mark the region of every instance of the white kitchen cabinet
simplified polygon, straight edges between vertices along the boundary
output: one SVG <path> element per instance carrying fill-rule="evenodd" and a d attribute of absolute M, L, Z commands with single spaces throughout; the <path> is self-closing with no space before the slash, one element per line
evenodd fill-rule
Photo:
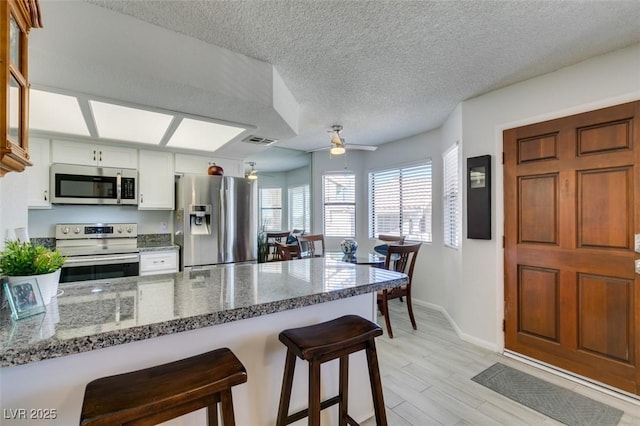
<path fill-rule="evenodd" d="M 188 173 L 207 174 L 207 171 L 210 164 L 214 163 L 224 169 L 224 175 L 234 177 L 244 177 L 244 166 L 242 160 L 229 159 L 223 158 L 210 157 L 202 155 L 197 155 L 183 154 L 175 153 L 175 173 Z"/>
<path fill-rule="evenodd" d="M 100 145 L 89 143 L 53 140 L 53 163 L 60 163 L 121 168 L 136 169 L 138 164 L 137 157 L 137 150 L 118 146 Z"/>
<path fill-rule="evenodd" d="M 174 207 L 174 178 L 173 153 L 168 152 L 156 151 L 140 150 L 138 167 L 139 173 L 138 186 L 139 194 L 138 210 L 172 210 Z"/>
<path fill-rule="evenodd" d="M 174 309 L 175 304 L 174 287 L 174 279 L 169 279 L 150 282 L 138 283 L 138 301 L 137 324 L 140 325 L 166 321 L 170 320 L 175 318 Z"/>
<path fill-rule="evenodd" d="M 140 253 L 140 261 L 139 274 L 140 276 L 153 275 L 167 273 L 173 273 L 178 272 L 178 253 L 177 249 L 169 249 L 165 250 L 157 250 L 145 252 L 144 251 Z"/>
<path fill-rule="evenodd" d="M 51 157 L 49 139 L 37 138 L 33 137 L 29 139 L 29 150 L 30 160 L 34 166 L 26 168 L 24 173 L 27 175 L 28 186 L 27 187 L 27 201 L 29 209 L 51 209 L 49 189 L 50 178 L 49 173 L 49 169 Z"/>

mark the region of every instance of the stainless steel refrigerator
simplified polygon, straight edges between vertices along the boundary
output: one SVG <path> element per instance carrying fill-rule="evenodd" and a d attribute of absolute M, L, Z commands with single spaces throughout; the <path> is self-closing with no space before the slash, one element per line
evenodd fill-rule
<path fill-rule="evenodd" d="M 180 246 L 180 268 L 225 263 L 251 261 L 257 259 L 257 181 L 242 178 L 189 174 L 176 177 L 176 201 L 174 219 L 175 243 Z"/>

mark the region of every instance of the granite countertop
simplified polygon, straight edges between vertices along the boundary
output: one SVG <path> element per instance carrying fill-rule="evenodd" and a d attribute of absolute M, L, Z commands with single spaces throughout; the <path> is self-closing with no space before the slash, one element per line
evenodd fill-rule
<path fill-rule="evenodd" d="M 16 321 L 11 320 L 8 307 L 0 311 L 0 367 L 14 366 L 108 347 L 278 312 L 372 292 L 385 288 L 392 288 L 407 283 L 406 275 L 378 268 L 342 262 L 326 258 L 313 258 L 289 261 L 252 264 L 219 265 L 171 274 L 78 282 L 59 285 L 63 292 L 48 305 L 46 313 Z"/>

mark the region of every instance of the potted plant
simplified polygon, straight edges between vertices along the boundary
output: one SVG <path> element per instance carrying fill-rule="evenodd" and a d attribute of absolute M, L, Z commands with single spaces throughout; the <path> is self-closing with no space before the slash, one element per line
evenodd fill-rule
<path fill-rule="evenodd" d="M 60 269 L 66 260 L 58 250 L 52 250 L 44 246 L 27 242 L 21 242 L 18 240 L 8 240 L 5 245 L 5 249 L 0 252 L 0 273 L 8 277 L 9 282 L 16 281 L 35 276 L 38 282 L 44 303 L 48 304 L 57 293 L 60 275 Z"/>

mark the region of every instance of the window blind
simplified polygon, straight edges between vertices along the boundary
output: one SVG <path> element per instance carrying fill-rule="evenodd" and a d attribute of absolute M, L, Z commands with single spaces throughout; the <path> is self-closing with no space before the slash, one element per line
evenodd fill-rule
<path fill-rule="evenodd" d="M 259 192 L 260 220 L 261 228 L 266 231 L 280 231 L 282 228 L 282 205 L 281 188 L 260 188 Z"/>
<path fill-rule="evenodd" d="M 337 173 L 323 175 L 323 201 L 324 235 L 331 237 L 355 237 L 355 175 L 352 173 Z"/>
<path fill-rule="evenodd" d="M 432 228 L 431 224 L 432 210 L 432 164 L 430 158 L 424 163 L 417 165 L 372 172 L 369 173 L 369 238 L 375 238 L 380 234 L 404 235 L 407 240 L 432 242 Z"/>
<path fill-rule="evenodd" d="M 293 230 L 294 229 L 308 231 L 310 230 L 310 202 L 309 185 L 304 185 L 300 186 L 289 188 L 289 229 Z"/>
<path fill-rule="evenodd" d="M 458 146 L 457 144 L 443 154 L 443 211 L 444 245 L 454 248 L 459 248 L 460 242 L 460 212 L 459 175 Z"/>

